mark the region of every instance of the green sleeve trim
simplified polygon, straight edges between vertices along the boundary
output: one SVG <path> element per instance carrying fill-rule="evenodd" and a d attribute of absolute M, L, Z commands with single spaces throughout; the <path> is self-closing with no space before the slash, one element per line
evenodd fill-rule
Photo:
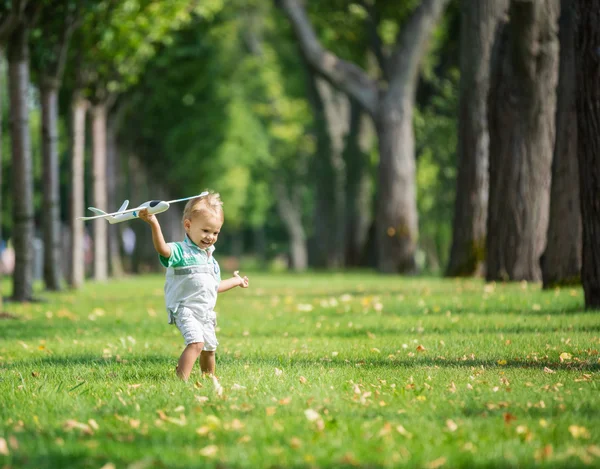
<path fill-rule="evenodd" d="M 159 254 L 159 259 L 162 265 L 167 268 L 170 267 L 175 267 L 181 264 L 183 260 L 183 251 L 181 243 L 175 242 L 171 242 L 173 243 L 168 243 L 171 253 L 169 258 L 164 257 Z"/>

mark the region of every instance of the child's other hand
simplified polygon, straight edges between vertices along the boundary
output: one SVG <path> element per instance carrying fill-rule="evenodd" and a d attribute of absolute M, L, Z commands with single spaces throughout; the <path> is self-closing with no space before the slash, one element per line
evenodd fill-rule
<path fill-rule="evenodd" d="M 247 276 L 242 277 L 239 275 L 239 271 L 235 271 L 233 276 L 239 280 L 239 284 L 238 285 L 243 288 L 248 288 L 249 286 L 249 280 Z"/>
<path fill-rule="evenodd" d="M 139 218 L 149 224 L 153 224 L 157 221 L 156 216 L 153 214 L 149 214 L 147 208 L 145 208 L 139 211 Z"/>

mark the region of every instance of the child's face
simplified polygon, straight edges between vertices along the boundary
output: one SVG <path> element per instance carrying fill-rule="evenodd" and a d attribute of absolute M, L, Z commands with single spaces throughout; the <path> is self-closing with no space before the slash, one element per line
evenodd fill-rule
<path fill-rule="evenodd" d="M 221 217 L 212 214 L 202 213 L 194 213 L 191 219 L 186 219 L 184 222 L 184 227 L 187 234 L 192 241 L 198 246 L 203 249 L 208 248 L 216 242 L 223 223 Z"/>

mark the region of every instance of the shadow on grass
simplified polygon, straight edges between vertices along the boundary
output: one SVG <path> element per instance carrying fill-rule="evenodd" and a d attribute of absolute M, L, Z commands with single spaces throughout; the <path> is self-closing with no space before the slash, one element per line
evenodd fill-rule
<path fill-rule="evenodd" d="M 555 372 L 565 371 L 574 372 L 593 372 L 600 371 L 600 364 L 596 361 L 597 357 L 590 358 L 590 362 L 564 362 L 548 360 L 506 360 L 506 364 L 498 365 L 499 358 L 477 359 L 417 357 L 413 359 L 394 359 L 355 357 L 329 359 L 306 357 L 289 357 L 288 355 L 260 357 L 250 355 L 240 358 L 231 353 L 221 353 L 217 352 L 218 365 L 225 366 L 244 364 L 250 364 L 254 366 L 284 366 L 292 368 L 296 366 L 301 368 L 326 366 L 338 368 L 348 367 L 365 369 L 376 368 L 411 368 L 426 367 L 466 369 L 479 368 L 503 370 L 510 369 L 524 369 L 542 372 L 548 367 Z M 71 356 L 53 356 L 12 362 L 3 366 L 6 371 L 18 370 L 24 367 L 71 367 L 80 365 L 104 368 L 122 378 L 134 377 L 138 379 L 146 374 L 150 377 L 163 377 L 162 373 L 156 372 L 156 365 L 173 372 L 178 357 L 157 355 L 139 356 L 124 356 L 120 359 L 99 357 L 92 355 L 73 355 Z"/>

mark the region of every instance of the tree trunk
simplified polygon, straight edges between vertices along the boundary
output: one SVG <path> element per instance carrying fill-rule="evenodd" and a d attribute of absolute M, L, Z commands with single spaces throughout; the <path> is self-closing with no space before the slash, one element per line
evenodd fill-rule
<path fill-rule="evenodd" d="M 409 96 L 403 96 L 399 101 L 404 105 L 399 110 L 395 102 L 386 102 L 377 123 L 380 159 L 378 175 L 377 231 L 378 259 L 378 268 L 381 272 L 388 273 L 402 272 L 407 273 L 415 273 L 417 269 L 415 257 L 418 235 L 418 217 L 416 205 L 416 164 L 414 156 L 414 134 L 412 125 L 414 104 L 414 97 L 411 92 Z"/>
<path fill-rule="evenodd" d="M 576 98 L 578 145 L 577 149 L 579 166 L 581 206 L 583 229 L 583 260 L 581 276 L 585 295 L 585 308 L 600 309 L 600 303 L 600 176 L 600 3 L 587 0 L 576 0 L 576 9 L 578 22 L 576 44 Z"/>
<path fill-rule="evenodd" d="M 26 26 L 21 23 L 13 33 L 9 42 L 8 55 L 9 73 L 10 115 L 12 160 L 12 175 L 11 179 L 13 203 L 13 235 L 15 254 L 15 266 L 13 274 L 13 299 L 17 301 L 27 301 L 32 299 L 33 293 L 34 212 L 33 199 L 33 164 L 32 159 L 29 121 L 28 98 L 30 81 L 29 73 L 28 31 Z"/>
<path fill-rule="evenodd" d="M 289 197 L 282 183 L 278 181 L 275 184 L 275 190 L 277 201 L 277 208 L 289 235 L 291 264 L 293 271 L 305 271 L 308 265 L 308 260 L 305 231 L 301 219 L 301 213 L 297 203 L 296 197 Z"/>
<path fill-rule="evenodd" d="M 281 6 L 291 22 L 306 59 L 318 72 L 358 102 L 373 117 L 379 140 L 380 161 L 377 204 L 377 243 L 378 269 L 383 272 L 413 272 L 416 268 L 415 258 L 418 230 L 415 185 L 414 137 L 412 123 L 415 89 L 421 59 L 425 51 L 427 41 L 448 0 L 423 0 L 408 20 L 399 35 L 389 57 L 379 54 L 385 79 L 377 83 L 354 63 L 342 60 L 321 46 L 304 8 L 298 0 L 280 0 Z"/>
<path fill-rule="evenodd" d="M 78 288 L 82 286 L 85 280 L 85 253 L 84 240 L 85 224 L 75 218 L 84 216 L 85 197 L 84 184 L 85 134 L 85 122 L 87 103 L 77 89 L 73 94 L 72 103 L 72 133 L 71 178 L 70 222 L 71 240 L 70 284 L 72 288 Z"/>
<path fill-rule="evenodd" d="M 119 120 L 119 110 L 116 114 L 108 116 L 107 133 L 107 206 L 109 211 L 115 211 L 120 207 L 123 201 L 119 198 L 121 183 L 121 175 L 116 133 Z M 107 227 L 110 268 L 111 275 L 117 277 L 122 277 L 124 273 L 124 269 L 121 254 L 120 246 L 121 224 L 109 225 Z"/>
<path fill-rule="evenodd" d="M 372 122 L 367 115 L 363 112 L 355 101 L 351 100 L 351 106 L 350 129 L 347 135 L 344 153 L 347 171 L 346 188 L 347 211 L 346 222 L 346 266 L 360 266 L 363 260 L 369 228 L 372 222 L 373 215 L 372 198 L 372 178 L 370 172 L 369 154 L 374 143 L 375 133 Z"/>
<path fill-rule="evenodd" d="M 3 121 L 3 94 L 6 89 L 5 84 L 5 54 L 4 47 L 0 46 L 0 142 L 3 142 Z M 2 208 L 3 204 L 2 203 L 3 161 L 3 146 L 0 144 L 0 243 L 3 243 L 2 228 L 2 214 L 3 216 Z M 4 266 L 0 257 L 0 284 L 2 283 L 2 279 L 4 272 Z M 2 312 L 3 306 L 3 298 L 0 292 L 0 312 Z M 0 250 L 0 256 L 2 254 Z"/>
<path fill-rule="evenodd" d="M 489 137 L 487 125 L 487 104 L 489 85 L 490 58 L 499 20 L 506 10 L 508 0 L 479 0 L 462 2 L 461 17 L 460 65 L 461 69 L 458 128 L 458 168 L 453 225 L 453 238 L 449 261 L 446 272 L 447 276 L 470 276 L 484 270 L 485 246 L 488 194 L 488 165 Z"/>
<path fill-rule="evenodd" d="M 572 0 L 562 0 L 559 34 L 560 52 L 556 121 L 556 139 L 552 169 L 552 176 L 549 223 L 546 249 L 542 257 L 541 265 L 544 289 L 556 286 L 580 283 L 582 239 L 581 214 L 579 196 L 579 177 L 577 161 L 577 128 L 575 62 L 575 46 L 576 22 Z"/>
<path fill-rule="evenodd" d="M 106 126 L 107 110 L 104 102 L 93 105 L 92 114 L 93 162 L 93 206 L 106 211 L 108 199 L 107 190 L 107 147 Z M 108 277 L 108 245 L 107 234 L 108 222 L 103 219 L 97 219 L 93 221 L 94 231 L 94 278 L 98 281 L 105 281 Z"/>
<path fill-rule="evenodd" d="M 520 280 L 541 281 L 540 257 L 545 247 L 548 219 L 552 155 L 554 143 L 555 94 L 558 71 L 558 44 L 556 32 L 559 7 L 558 0 L 522 1 L 512 0 L 510 10 L 510 20 L 500 37 L 492 72 L 489 106 L 490 160 L 490 186 L 487 236 L 487 280 Z"/>
<path fill-rule="evenodd" d="M 41 88 L 42 128 L 43 187 L 43 201 L 42 210 L 44 253 L 44 280 L 46 289 L 54 291 L 61 289 L 61 261 L 62 263 L 60 204 L 58 167 L 59 169 L 58 142 L 58 85 L 52 82 L 43 84 Z"/>
<path fill-rule="evenodd" d="M 315 121 L 315 131 L 317 135 L 317 151 L 312 169 L 316 188 L 316 196 L 314 212 L 314 242 L 316 249 L 316 265 L 320 267 L 333 268 L 342 267 L 344 263 L 346 202 L 345 197 L 345 163 L 343 159 L 344 140 L 348 132 L 350 114 L 348 97 L 343 93 L 336 90 L 307 66 L 309 75 L 309 88 Z"/>

